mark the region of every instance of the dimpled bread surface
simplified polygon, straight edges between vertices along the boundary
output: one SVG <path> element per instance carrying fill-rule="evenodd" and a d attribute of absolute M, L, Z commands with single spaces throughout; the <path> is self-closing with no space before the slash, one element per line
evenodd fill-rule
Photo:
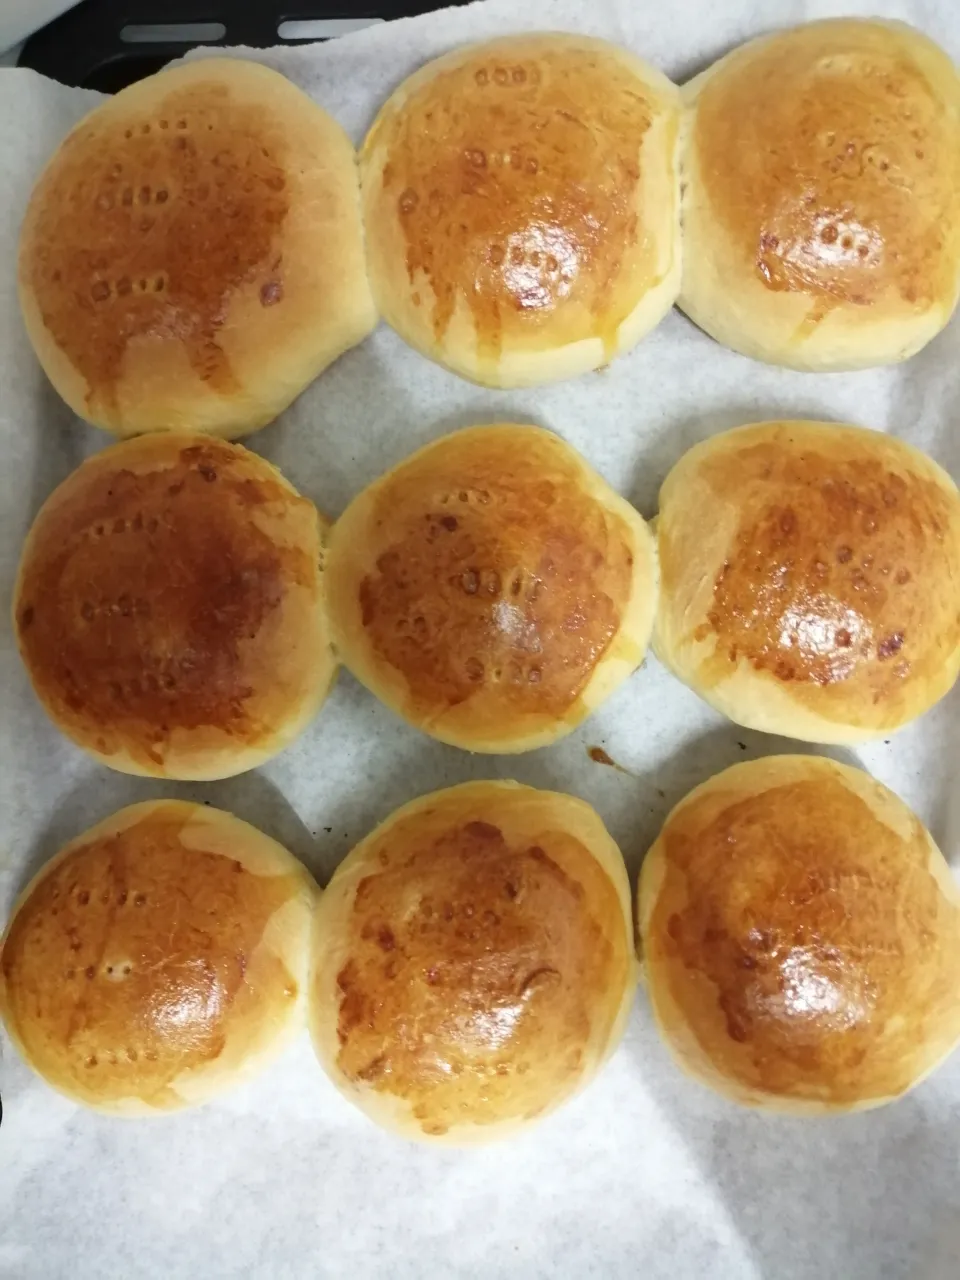
<path fill-rule="evenodd" d="M 203 430 L 230 437 L 242 436 L 272 420 L 336 357 L 369 333 L 377 319 L 366 278 L 355 152 L 340 126 L 283 76 L 258 64 L 232 59 L 204 59 L 161 72 L 121 91 L 83 119 L 65 139 L 38 180 L 23 222 L 19 259 L 20 298 L 28 334 L 51 381 L 76 414 L 123 437 L 151 430 Z"/>

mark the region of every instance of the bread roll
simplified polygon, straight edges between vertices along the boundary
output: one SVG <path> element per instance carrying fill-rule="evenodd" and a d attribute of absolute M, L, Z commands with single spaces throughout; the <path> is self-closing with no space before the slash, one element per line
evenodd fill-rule
<path fill-rule="evenodd" d="M 406 342 L 465 378 L 494 387 L 532 385 L 577 376 L 631 348 L 662 319 L 677 297 L 680 283 L 678 144 L 679 92 L 660 72 L 626 51 L 603 41 L 575 35 L 531 34 L 472 45 L 429 63 L 401 85 L 382 108 L 361 149 L 360 163 L 371 282 L 380 311 Z"/>
<path fill-rule="evenodd" d="M 567 796 L 500 781 L 469 783 L 423 797 L 397 811 L 353 850 L 332 878 L 317 911 L 308 1017 L 318 1057 L 338 1088 L 375 1121 L 407 1138 L 462 1144 L 499 1139 L 542 1117 L 590 1080 L 617 1044 L 632 1000 L 636 979 L 628 880 L 620 852 L 589 805 Z"/>
<path fill-rule="evenodd" d="M 856 369 L 903 360 L 920 349 L 945 326 L 960 292 L 960 83 L 951 59 L 926 37 L 902 23 L 841 19 L 817 22 L 755 40 L 724 57 L 684 88 L 684 272 L 679 306 L 717 341 L 756 359 L 804 370 Z"/>
<path fill-rule="evenodd" d="M 157 430 L 201 430 L 233 438 L 255 430 L 276 417 L 327 365 L 369 333 L 377 319 L 366 276 L 355 152 L 341 127 L 287 79 L 262 65 L 233 59 L 204 59 L 169 69 L 126 88 L 82 119 L 57 150 L 34 189 L 22 229 L 19 262 L 20 297 L 27 331 L 46 374 L 72 409 L 88 421 L 122 436 Z"/>
<path fill-rule="evenodd" d="M 200 1103 L 255 1073 L 302 1025 L 315 885 L 303 867 L 280 845 L 227 813 L 197 804 L 165 800 L 140 803 L 118 812 L 69 843 L 34 878 L 19 899 L 0 945 L 0 1007 L 8 1032 L 28 1064 L 52 1086 L 78 1102 L 101 1111 L 128 1116 L 154 1114 Z"/>
<path fill-rule="evenodd" d="M 24 546 L 14 598 L 14 625 L 20 651 L 37 694 L 55 725 L 95 758 L 121 772 L 198 781 L 228 776 L 255 767 L 289 744 L 311 720 L 326 696 L 336 670 L 322 607 L 319 561 L 322 517 L 269 463 L 242 447 L 206 437 L 170 433 L 124 442 L 93 456 L 54 491 L 37 516 Z"/>
<path fill-rule="evenodd" d="M 661 490 L 657 527 L 662 585 L 654 642 L 656 653 L 673 672 L 723 714 L 749 728 L 822 743 L 851 743 L 889 734 L 927 710 L 952 687 L 960 667 L 960 495 L 947 473 L 919 451 L 883 433 L 828 422 L 767 422 L 727 431 L 691 449 L 670 472 Z"/>
<path fill-rule="evenodd" d="M 656 1022 L 671 1053 L 688 1073 L 736 1102 L 785 1113 L 820 1114 L 873 1107 L 896 1099 L 936 1068 L 960 1039 L 960 892 L 928 831 L 894 794 L 859 770 L 811 756 L 779 756 L 734 766 L 694 790 L 673 810 L 642 866 L 639 891 L 639 917 L 645 974 Z"/>
<path fill-rule="evenodd" d="M 640 664 L 649 638 L 656 601 L 657 573 L 653 540 L 641 517 L 557 436 L 532 426 L 501 425 L 460 430 L 423 448 L 370 486 L 353 501 L 330 534 L 326 559 L 325 586 L 334 642 L 341 659 L 364 684 L 407 721 L 440 740 L 476 752 L 519 752 L 550 743 L 574 728 Z"/>

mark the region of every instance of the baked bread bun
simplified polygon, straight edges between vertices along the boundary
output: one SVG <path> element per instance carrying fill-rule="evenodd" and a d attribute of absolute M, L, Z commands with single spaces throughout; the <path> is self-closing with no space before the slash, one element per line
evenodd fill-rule
<path fill-rule="evenodd" d="M 619 1041 L 636 982 L 629 886 L 621 854 L 594 811 L 579 799 L 501 781 L 469 783 L 426 796 L 398 810 L 352 851 L 333 876 L 316 914 L 308 1013 L 316 1054 L 338 1088 L 373 1120 L 407 1138 L 462 1144 L 500 1139 L 548 1113 L 591 1079 Z"/>
<path fill-rule="evenodd" d="M 960 668 L 960 496 L 951 478 L 936 463 L 905 443 L 882 433 L 832 423 L 770 422 L 742 427 L 710 438 L 684 455 L 662 484 L 657 531 L 662 582 L 654 642 L 656 654 L 678 677 L 729 718 L 749 728 L 822 743 L 851 743 L 888 734 L 923 713 L 950 689 Z"/>
<path fill-rule="evenodd" d="M 599 367 L 636 344 L 670 310 L 680 287 L 678 140 L 680 92 L 659 71 L 616 45 L 576 35 L 528 34 L 472 45 L 432 61 L 399 86 L 381 110 L 361 149 L 360 164 L 370 277 L 380 312 L 407 343 L 465 378 L 496 388 L 531 385 L 569 378 Z"/>
<path fill-rule="evenodd" d="M 105 1112 L 130 1116 L 164 1112 L 200 1103 L 257 1072 L 302 1025 L 315 885 L 304 868 L 280 845 L 230 814 L 198 804 L 162 799 L 125 808 L 73 840 L 37 874 L 20 897 L 0 945 L 0 1007 L 8 1032 L 27 1063 L 55 1088 L 80 1103 Z"/>
<path fill-rule="evenodd" d="M 816 22 L 749 42 L 720 60 L 684 88 L 684 269 L 680 306 L 692 320 L 722 344 L 753 358 L 802 370 L 858 369 L 906 359 L 921 348 L 947 324 L 960 290 L 960 83 L 950 58 L 923 35 L 902 23 L 838 19 Z"/>
<path fill-rule="evenodd" d="M 58 728 L 99 761 L 125 773 L 207 781 L 256 767 L 290 743 L 312 719 L 326 696 L 336 670 L 323 610 L 319 569 L 322 517 L 269 463 L 242 447 L 208 437 L 169 433 L 130 440 L 94 455 L 54 491 L 37 515 L 24 546 L 14 598 L 14 626 L 20 651 L 39 699 Z"/>
<path fill-rule="evenodd" d="M 351 504 L 329 534 L 324 581 L 334 642 L 342 661 L 377 696 L 410 723 L 442 741 L 476 752 L 519 752 L 550 743 L 574 728 L 642 662 L 656 604 L 657 573 L 653 538 L 640 516 L 557 435 L 529 426 L 499 425 L 460 430 L 423 448 L 368 487 Z"/>
<path fill-rule="evenodd" d="M 657 1025 L 671 1053 L 689 1074 L 736 1102 L 775 1111 L 812 1115 L 869 1108 L 895 1100 L 938 1066 L 960 1039 L 960 892 L 940 851 L 919 820 L 893 793 L 859 770 L 812 756 L 782 756 L 736 765 L 695 789 L 672 811 L 642 866 L 639 890 L 639 919 L 645 976 Z"/>
<path fill-rule="evenodd" d="M 157 430 L 200 430 L 235 438 L 271 422 L 334 358 L 369 334 L 377 319 L 366 276 L 355 152 L 342 128 L 286 78 L 259 64 L 233 59 L 204 59 L 163 71 L 122 90 L 81 120 L 57 150 L 33 190 L 22 229 L 19 260 L 20 299 L 27 332 L 47 375 L 71 408 L 85 420 L 122 436 Z"/>

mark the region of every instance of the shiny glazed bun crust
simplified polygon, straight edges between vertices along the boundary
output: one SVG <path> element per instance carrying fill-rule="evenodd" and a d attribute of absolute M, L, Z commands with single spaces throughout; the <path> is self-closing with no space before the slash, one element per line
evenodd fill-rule
<path fill-rule="evenodd" d="M 369 334 L 377 319 L 366 276 L 355 152 L 340 126 L 283 76 L 259 64 L 231 59 L 207 59 L 168 69 L 126 88 L 82 119 L 57 150 L 35 187 L 22 227 L 19 264 L 20 296 L 26 327 L 41 363 L 59 393 L 78 415 L 121 436 L 156 430 L 201 430 L 225 436 L 245 435 L 275 418 L 334 358 Z"/>
<path fill-rule="evenodd" d="M 466 1143 L 497 1139 L 547 1113 L 588 1082 L 618 1044 L 636 980 L 628 881 L 622 857 L 594 811 L 580 800 L 507 782 L 476 782 L 433 793 L 401 808 L 350 853 L 325 890 L 316 918 L 309 1016 L 315 1049 L 335 1084 L 376 1122 L 411 1139 Z"/>
<path fill-rule="evenodd" d="M 600 366 L 638 342 L 670 310 L 680 286 L 678 144 L 679 92 L 656 68 L 604 41 L 573 35 L 533 34 L 463 48 L 428 64 L 401 85 L 383 107 L 361 149 L 361 176 L 371 282 L 381 313 L 409 344 L 462 376 L 490 386 L 529 385 L 571 377 Z"/>
<path fill-rule="evenodd" d="M 302 1023 L 311 921 L 317 886 L 285 848 L 223 811 L 179 801 L 154 801 L 127 807 L 72 841 L 35 876 L 18 901 L 0 946 L 0 1008 L 8 1031 L 27 1063 L 55 1088 L 84 1105 L 123 1116 L 161 1113 L 201 1102 L 248 1077 L 276 1055 Z"/>
<path fill-rule="evenodd" d="M 640 664 L 648 642 L 656 603 L 657 573 L 653 538 L 640 516 L 565 443 L 549 432 L 529 426 L 500 425 L 459 430 L 429 445 L 395 467 L 356 498 L 330 532 L 324 578 L 334 642 L 341 659 L 365 685 L 408 722 L 443 741 L 474 751 L 517 752 L 544 745 L 570 731 Z"/>
<path fill-rule="evenodd" d="M 639 918 L 645 972 L 657 1025 L 682 1068 L 736 1102 L 776 1111 L 817 1114 L 878 1106 L 899 1097 L 936 1067 L 960 1039 L 960 893 L 941 854 L 923 825 L 895 795 L 860 771 L 817 757 L 785 755 L 733 766 L 693 791 L 674 809 L 641 868 Z"/>
<path fill-rule="evenodd" d="M 885 434 L 840 424 L 790 421 L 754 424 L 716 435 L 687 452 L 662 484 L 657 531 L 661 572 L 661 593 L 654 638 L 656 655 L 683 681 L 730 719 L 754 729 L 817 742 L 849 743 L 887 734 L 923 713 L 950 689 L 960 669 L 960 493 L 946 472 L 914 448 Z"/>
<path fill-rule="evenodd" d="M 256 766 L 286 746 L 309 723 L 326 696 L 336 670 L 323 612 L 320 581 L 321 521 L 313 504 L 300 496 L 272 465 L 243 447 L 207 437 L 169 433 L 130 440 L 94 455 L 57 488 L 38 513 L 24 546 L 14 600 L 14 626 L 21 654 L 37 694 L 54 723 L 81 747 L 112 768 L 135 774 L 199 780 L 228 776 Z"/>
<path fill-rule="evenodd" d="M 960 289 L 960 82 L 950 58 L 926 37 L 902 23 L 840 19 L 813 23 L 755 40 L 730 53 L 684 88 L 684 279 L 679 305 L 703 329 L 723 344 L 757 359 L 801 369 L 823 370 L 867 367 L 904 359 L 926 344 L 948 321 Z"/>

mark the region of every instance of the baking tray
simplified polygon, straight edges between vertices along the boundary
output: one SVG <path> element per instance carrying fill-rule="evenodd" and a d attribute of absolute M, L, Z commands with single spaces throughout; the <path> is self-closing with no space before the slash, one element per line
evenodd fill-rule
<path fill-rule="evenodd" d="M 322 40 L 370 24 L 415 16 L 467 0 L 304 0 L 287 0 L 283 3 L 239 3 L 234 0 L 85 0 L 40 30 L 24 43 L 18 62 L 64 84 L 112 93 L 159 70 L 163 65 L 196 47 L 239 46 L 262 48 Z"/>

